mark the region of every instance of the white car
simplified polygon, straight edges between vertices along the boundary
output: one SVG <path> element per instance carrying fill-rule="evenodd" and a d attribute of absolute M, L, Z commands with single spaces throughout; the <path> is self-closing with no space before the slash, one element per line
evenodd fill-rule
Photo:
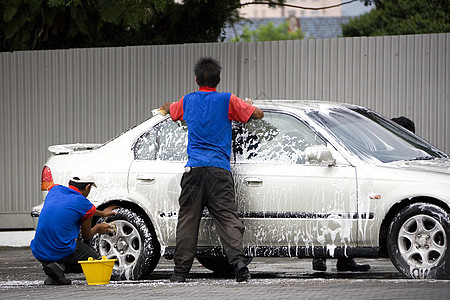
<path fill-rule="evenodd" d="M 284 256 L 336 258 L 342 256 L 374 258 L 389 257 L 400 272 L 411 278 L 450 278 L 450 159 L 447 154 L 402 127 L 372 111 L 359 106 L 317 101 L 255 101 L 255 105 L 265 111 L 264 119 L 252 120 L 247 124 L 234 123 L 231 168 L 235 180 L 236 198 L 240 217 L 245 224 L 244 247 L 248 257 L 280 257 Z M 158 114 L 103 145 L 74 144 L 48 147 L 52 155 L 45 164 L 42 175 L 43 199 L 49 185 L 56 183 L 66 185 L 75 168 L 94 172 L 97 189 L 92 189 L 89 199 L 99 208 L 112 204 L 120 205 L 117 215 L 96 221 L 115 222 L 117 234 L 97 236 L 90 242 L 100 254 L 117 260 L 112 278 L 138 279 L 145 278 L 153 271 L 161 256 L 171 260 L 174 250 L 181 177 L 187 160 L 187 127 L 181 122 L 173 122 L 170 117 Z M 205 209 L 199 234 L 197 258 L 205 267 L 217 272 L 230 272 L 211 218 Z M 33 208 L 32 216 L 38 217 L 41 206 Z"/>

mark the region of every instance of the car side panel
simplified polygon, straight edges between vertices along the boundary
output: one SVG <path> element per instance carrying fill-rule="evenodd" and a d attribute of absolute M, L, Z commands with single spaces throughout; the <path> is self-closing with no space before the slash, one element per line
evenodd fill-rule
<path fill-rule="evenodd" d="M 308 165 L 268 165 L 236 164 L 233 169 L 236 185 L 239 212 L 246 227 L 244 238 L 244 245 L 249 247 L 270 246 L 296 246 L 303 247 L 326 246 L 331 253 L 336 246 L 357 246 L 357 221 L 354 217 L 357 213 L 357 200 L 355 171 L 353 167 L 349 166 L 332 167 Z"/>
<path fill-rule="evenodd" d="M 134 197 L 142 199 L 146 199 L 147 210 L 153 212 L 154 215 L 152 219 L 156 220 L 155 229 L 157 234 L 160 238 L 160 242 L 162 246 L 175 245 L 175 234 L 179 207 L 178 200 L 181 191 L 180 184 L 182 175 L 184 171 L 185 162 L 172 162 L 153 160 L 134 160 L 130 167 L 128 180 L 130 197 Z"/>

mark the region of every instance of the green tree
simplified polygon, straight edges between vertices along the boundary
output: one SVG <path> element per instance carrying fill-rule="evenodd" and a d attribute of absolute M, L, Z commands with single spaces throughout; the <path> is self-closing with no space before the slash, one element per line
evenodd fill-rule
<path fill-rule="evenodd" d="M 217 41 L 226 22 L 231 22 L 238 17 L 239 0 L 223 0 L 219 1 L 201 0 L 185 0 L 181 3 L 177 3 L 173 0 L 6 0 L 0 1 L 0 51 L 28 50 L 41 49 L 58 49 L 82 47 L 120 46 L 131 45 L 158 44 Z"/>
<path fill-rule="evenodd" d="M 375 36 L 392 35 L 415 34 L 450 32 L 450 0 L 383 0 L 381 1 L 375 1 L 375 8 L 369 12 L 358 17 L 351 19 L 349 23 L 342 25 L 343 33 L 344 37 L 359 36 Z"/>
<path fill-rule="evenodd" d="M 234 22 L 239 20 L 238 8 L 240 0 L 223 0 L 219 1 L 203 0 L 184 0 L 183 3 L 169 3 L 163 13 L 157 15 L 152 19 L 151 26 L 145 26 L 133 35 L 136 44 L 166 44 L 185 43 L 216 42 L 221 37 L 222 29 L 227 22 Z"/>
<path fill-rule="evenodd" d="M 114 39 L 127 29 L 136 29 L 150 20 L 152 16 L 162 11 L 166 5 L 166 0 L 33 0 L 7 0 L 0 3 L 1 23 L 0 31 L 1 45 L 1 51 L 37 49 L 48 49 L 91 46 Z"/>
<path fill-rule="evenodd" d="M 246 41 L 244 42 L 259 41 L 266 41 L 289 40 L 304 39 L 305 35 L 299 27 L 296 31 L 289 32 L 288 27 L 288 23 L 283 23 L 276 27 L 272 22 L 268 22 L 267 25 L 260 25 L 255 31 L 251 31 L 247 25 L 243 27 L 243 33 L 239 36 L 234 37 L 231 41 L 233 42 Z"/>

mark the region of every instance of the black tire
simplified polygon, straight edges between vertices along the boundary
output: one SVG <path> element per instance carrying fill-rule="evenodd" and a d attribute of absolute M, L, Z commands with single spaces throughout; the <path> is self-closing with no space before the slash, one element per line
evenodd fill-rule
<path fill-rule="evenodd" d="M 230 265 L 226 256 L 209 256 L 205 257 L 203 256 L 201 257 L 197 257 L 197 260 L 206 268 L 214 272 L 215 274 L 223 276 L 230 276 L 234 275 L 234 270 L 232 266 Z"/>
<path fill-rule="evenodd" d="M 155 268 L 160 258 L 160 246 L 154 232 L 141 216 L 129 209 L 123 208 L 119 208 L 115 210 L 118 214 L 104 218 L 100 218 L 97 223 L 105 222 L 107 223 L 114 222 L 116 230 L 116 234 L 112 235 L 97 235 L 92 239 L 91 244 L 96 251 L 102 256 L 106 256 L 109 259 L 117 259 L 114 266 L 111 278 L 113 280 L 137 280 L 146 278 Z"/>
<path fill-rule="evenodd" d="M 424 203 L 414 203 L 398 212 L 390 224 L 387 240 L 387 249 L 391 260 L 395 267 L 402 273 L 408 277 L 415 278 L 450 279 L 450 253 L 449 249 L 450 239 L 450 217 L 448 213 L 440 207 L 432 204 Z"/>

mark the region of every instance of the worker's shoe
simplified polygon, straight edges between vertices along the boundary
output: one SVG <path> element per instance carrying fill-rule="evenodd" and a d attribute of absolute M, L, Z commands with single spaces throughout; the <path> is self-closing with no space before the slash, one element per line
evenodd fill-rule
<path fill-rule="evenodd" d="M 339 258 L 336 265 L 338 271 L 342 271 L 363 272 L 367 271 L 371 268 L 369 264 L 357 264 L 355 260 L 352 258 Z"/>
<path fill-rule="evenodd" d="M 236 281 L 238 282 L 249 281 L 251 278 L 251 276 L 248 268 L 246 264 L 244 263 L 238 263 L 236 267 L 235 266 L 235 271 Z"/>
<path fill-rule="evenodd" d="M 327 268 L 326 263 L 326 259 L 322 258 L 313 258 L 312 262 L 312 266 L 313 270 L 320 271 L 326 271 Z"/>
<path fill-rule="evenodd" d="M 186 274 L 180 273 L 176 273 L 174 272 L 170 278 L 171 283 L 172 282 L 179 283 L 186 282 L 186 276 L 187 278 Z"/>
<path fill-rule="evenodd" d="M 244 262 L 247 267 L 251 262 L 252 262 L 253 258 L 252 256 L 247 256 L 245 262 Z"/>
<path fill-rule="evenodd" d="M 54 281 L 47 281 L 47 278 L 44 284 L 50 285 L 51 282 L 53 286 L 54 285 L 69 285 L 71 284 L 71 280 L 67 279 L 65 276 L 63 271 L 59 268 L 57 264 L 53 262 L 45 266 L 44 267 L 43 269 L 46 275 L 47 275 Z"/>
<path fill-rule="evenodd" d="M 61 285 L 61 284 L 57 282 L 53 279 L 51 277 L 47 277 L 45 281 L 44 280 L 44 285 Z"/>

